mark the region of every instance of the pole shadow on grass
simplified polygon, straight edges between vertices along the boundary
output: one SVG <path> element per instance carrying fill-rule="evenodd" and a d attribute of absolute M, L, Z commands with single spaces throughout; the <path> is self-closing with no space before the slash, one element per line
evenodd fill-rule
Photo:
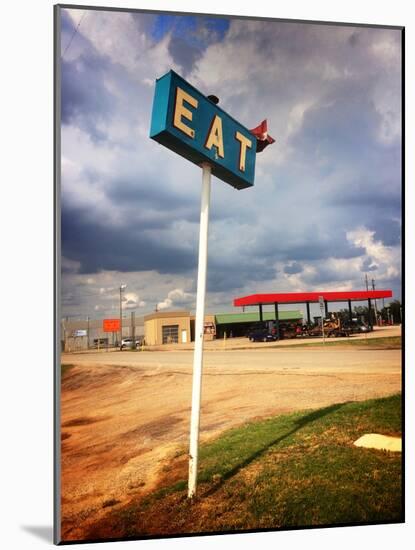
<path fill-rule="evenodd" d="M 246 467 L 266 452 L 270 448 L 299 431 L 305 426 L 330 414 L 335 412 L 348 403 L 344 403 L 336 404 L 323 408 L 317 410 L 303 416 L 294 422 L 294 427 L 285 433 L 280 435 L 270 442 L 265 444 L 259 448 L 249 456 L 237 464 L 222 475 L 220 481 L 218 482 L 203 495 L 205 496 L 209 496 L 213 494 L 221 487 L 224 482 L 234 476 L 241 470 Z"/>

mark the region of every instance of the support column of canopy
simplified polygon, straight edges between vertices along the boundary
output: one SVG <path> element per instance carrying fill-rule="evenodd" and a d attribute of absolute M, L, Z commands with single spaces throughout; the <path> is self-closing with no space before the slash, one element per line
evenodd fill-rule
<path fill-rule="evenodd" d="M 369 329 L 372 330 L 373 330 L 372 313 L 371 300 L 369 297 L 368 302 L 368 321 Z"/>
<path fill-rule="evenodd" d="M 279 322 L 279 315 L 278 302 L 276 302 L 274 303 L 275 313 L 276 331 L 276 335 L 278 340 L 280 339 Z"/>
<path fill-rule="evenodd" d="M 351 324 L 353 316 L 352 313 L 352 308 L 351 301 L 349 298 L 348 302 L 349 316 L 349 320 Z"/>

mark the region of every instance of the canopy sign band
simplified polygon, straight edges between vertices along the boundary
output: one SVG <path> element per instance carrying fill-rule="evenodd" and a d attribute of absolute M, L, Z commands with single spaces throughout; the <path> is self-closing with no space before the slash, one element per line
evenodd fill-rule
<path fill-rule="evenodd" d="M 253 134 L 181 77 L 173 71 L 170 71 L 156 81 L 150 134 L 151 138 L 199 166 L 206 162 L 210 163 L 212 174 L 237 189 L 242 189 L 253 186 L 254 182 L 257 141 Z"/>

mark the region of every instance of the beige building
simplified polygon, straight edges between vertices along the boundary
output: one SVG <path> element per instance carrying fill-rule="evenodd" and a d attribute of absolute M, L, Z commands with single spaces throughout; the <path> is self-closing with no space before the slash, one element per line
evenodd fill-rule
<path fill-rule="evenodd" d="M 188 343 L 194 340 L 194 331 L 195 317 L 190 315 L 189 311 L 171 311 L 167 312 L 157 312 L 144 316 L 144 333 L 146 345 L 158 345 L 176 343 Z M 212 340 L 215 336 L 215 319 L 214 315 L 205 315 L 205 340 Z"/>
<path fill-rule="evenodd" d="M 146 345 L 155 345 L 175 343 L 186 343 L 191 341 L 190 324 L 190 313 L 187 311 L 174 311 L 170 312 L 157 312 L 144 317 L 144 333 Z"/>

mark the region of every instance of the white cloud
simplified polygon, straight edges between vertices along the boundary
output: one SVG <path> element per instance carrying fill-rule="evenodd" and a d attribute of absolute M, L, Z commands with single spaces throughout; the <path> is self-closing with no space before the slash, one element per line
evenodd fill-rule
<path fill-rule="evenodd" d="M 140 299 L 139 294 L 135 292 L 124 292 L 123 297 L 123 308 L 129 310 L 134 310 L 138 308 L 141 308 L 146 306 L 146 302 Z"/>
<path fill-rule="evenodd" d="M 167 297 L 162 301 L 157 304 L 157 309 L 160 310 L 169 309 L 174 305 L 181 304 L 179 305 L 188 304 L 193 298 L 193 294 L 185 292 L 182 288 L 176 288 L 168 293 Z"/>
<path fill-rule="evenodd" d="M 374 259 L 377 263 L 390 265 L 399 260 L 399 255 L 396 255 L 400 248 L 385 246 L 380 240 L 376 241 L 374 237 L 375 232 L 368 229 L 363 226 L 360 226 L 354 230 L 346 233 L 347 239 L 356 247 L 361 247 L 365 249 L 367 255 Z"/>
<path fill-rule="evenodd" d="M 378 266 L 374 273 L 377 281 L 388 280 L 399 277 L 401 272 L 401 250 L 400 246 L 385 246 L 380 240 L 376 241 L 374 237 L 375 233 L 364 227 L 359 227 L 354 230 L 347 233 L 347 239 L 357 247 L 361 247 L 365 249 L 367 258 L 371 259 Z"/>

